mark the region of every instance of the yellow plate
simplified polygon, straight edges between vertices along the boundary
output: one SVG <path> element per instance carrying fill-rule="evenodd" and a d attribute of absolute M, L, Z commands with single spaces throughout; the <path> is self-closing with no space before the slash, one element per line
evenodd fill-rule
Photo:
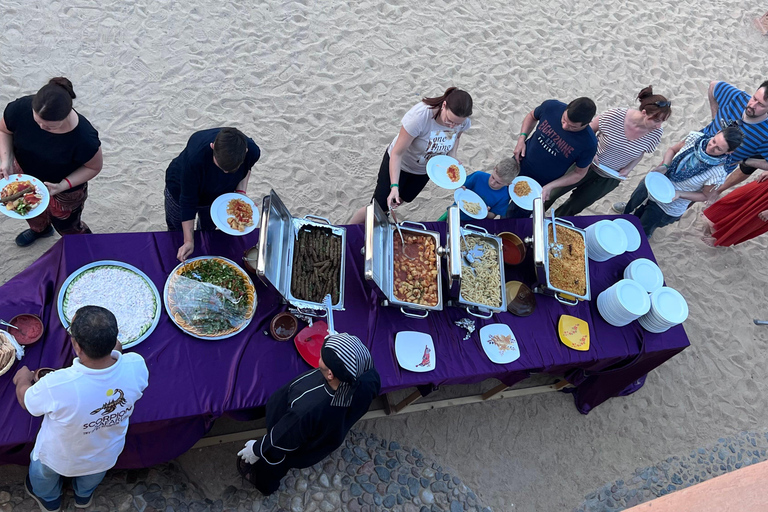
<path fill-rule="evenodd" d="M 590 348 L 589 331 L 587 322 L 578 318 L 568 315 L 562 315 L 559 320 L 558 325 L 558 332 L 561 342 L 570 348 L 581 351 L 586 351 Z"/>

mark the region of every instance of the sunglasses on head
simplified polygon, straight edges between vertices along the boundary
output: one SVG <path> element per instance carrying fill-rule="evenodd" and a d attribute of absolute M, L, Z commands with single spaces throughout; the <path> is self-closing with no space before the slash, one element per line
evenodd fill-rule
<path fill-rule="evenodd" d="M 652 104 L 656 105 L 658 107 L 663 108 L 672 106 L 671 105 L 671 101 L 667 100 L 665 101 L 657 101 Z"/>

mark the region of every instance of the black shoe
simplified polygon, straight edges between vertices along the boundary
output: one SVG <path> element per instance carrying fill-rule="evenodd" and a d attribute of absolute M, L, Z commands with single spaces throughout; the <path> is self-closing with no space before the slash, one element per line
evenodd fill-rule
<path fill-rule="evenodd" d="M 87 508 L 92 504 L 93 500 L 94 492 L 90 496 L 86 497 L 81 497 L 75 494 L 75 508 Z"/>
<path fill-rule="evenodd" d="M 51 237 L 54 233 L 54 229 L 50 224 L 47 229 L 40 233 L 35 232 L 30 229 L 25 230 L 16 237 L 15 241 L 18 247 L 25 247 L 30 245 L 35 242 L 38 238 Z"/>
<path fill-rule="evenodd" d="M 51 501 L 46 501 L 34 494 L 28 474 L 25 479 L 25 489 L 27 494 L 37 503 L 40 508 L 41 512 L 59 512 L 61 509 L 61 496 L 55 500 Z"/>

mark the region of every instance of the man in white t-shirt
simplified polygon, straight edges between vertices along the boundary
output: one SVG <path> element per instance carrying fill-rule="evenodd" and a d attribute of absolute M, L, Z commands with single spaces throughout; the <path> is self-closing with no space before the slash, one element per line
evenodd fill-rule
<path fill-rule="evenodd" d="M 118 328 L 116 318 L 109 310 L 96 306 L 84 306 L 78 310 L 70 328 L 71 341 L 76 355 L 72 366 L 46 375 L 35 384 L 32 373 L 25 365 L 15 375 L 16 394 L 21 406 L 34 416 L 44 416 L 31 457 L 29 474 L 25 482 L 26 491 L 38 504 L 43 512 L 61 510 L 62 476 L 71 477 L 75 498 L 75 508 L 85 508 L 91 504 L 94 491 L 123 450 L 128 423 L 136 402 L 141 396 L 148 383 L 148 371 L 143 358 L 135 353 L 121 354 L 121 346 L 117 340 Z"/>

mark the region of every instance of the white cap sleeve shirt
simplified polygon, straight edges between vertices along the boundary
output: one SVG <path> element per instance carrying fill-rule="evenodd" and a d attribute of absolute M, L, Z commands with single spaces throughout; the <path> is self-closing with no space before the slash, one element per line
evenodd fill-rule
<path fill-rule="evenodd" d="M 27 409 L 33 416 L 44 416 L 32 454 L 33 460 L 39 460 L 59 474 L 68 477 L 83 476 L 105 471 L 113 467 L 124 447 L 127 428 L 135 403 L 142 395 L 148 383 L 148 371 L 143 358 L 135 353 L 122 354 L 113 350 L 112 356 L 117 362 L 106 369 L 91 369 L 81 364 L 79 358 L 74 359 L 72 366 L 49 374 L 28 389 L 24 396 L 24 402 Z"/>
<path fill-rule="evenodd" d="M 401 169 L 412 174 L 421 175 L 426 174 L 426 162 L 434 155 L 444 155 L 451 151 L 455 145 L 458 138 L 458 134 L 470 128 L 472 122 L 468 118 L 460 125 L 453 128 L 449 128 L 441 125 L 433 119 L 438 109 L 432 109 L 423 102 L 419 102 L 406 113 L 402 119 L 402 126 L 414 139 L 412 143 L 407 149 L 402 158 Z M 399 134 L 393 140 L 388 149 L 390 154 L 398 138 Z"/>

